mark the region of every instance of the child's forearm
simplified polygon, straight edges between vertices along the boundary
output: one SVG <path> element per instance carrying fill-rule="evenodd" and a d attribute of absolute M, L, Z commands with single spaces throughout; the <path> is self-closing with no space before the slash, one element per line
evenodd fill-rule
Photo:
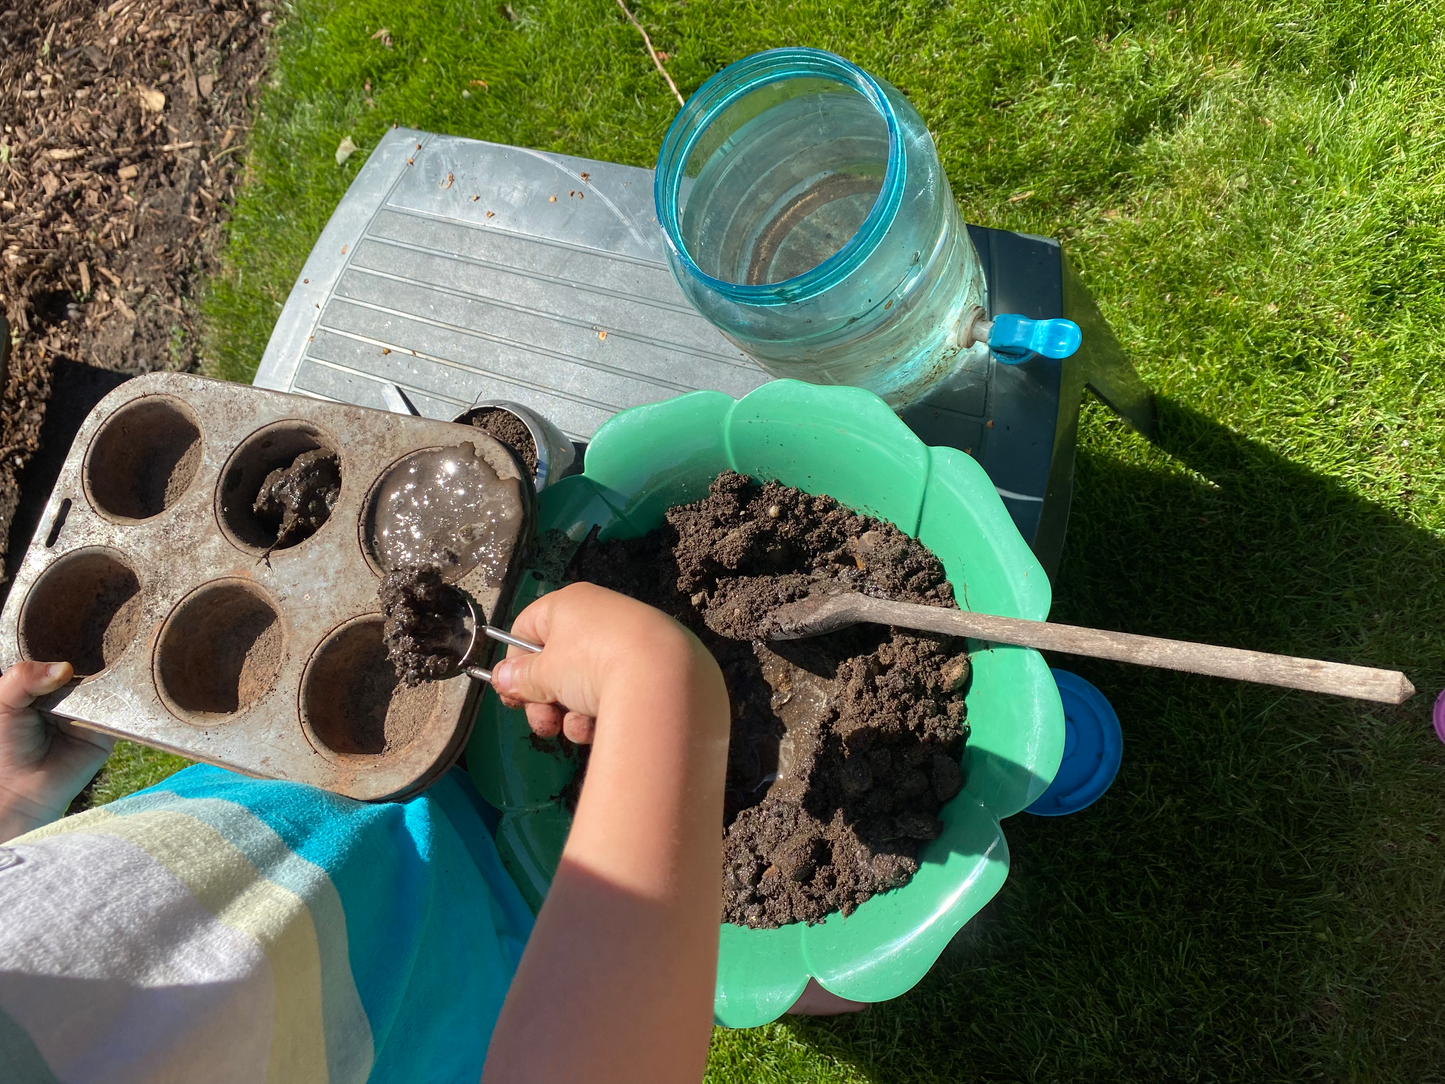
<path fill-rule="evenodd" d="M 728 700 L 716 667 L 696 640 L 689 636 L 643 646 L 613 668 L 598 718 L 588 775 L 562 861 L 495 1030 L 487 1064 L 486 1080 L 697 1080 L 704 1070 L 714 988 L 721 895 L 722 796 L 728 740 Z"/>
<path fill-rule="evenodd" d="M 714 919 L 720 914 L 722 802 L 728 741 L 728 700 L 715 665 L 694 640 L 673 659 L 639 659 L 604 707 L 588 766 L 588 776 L 564 856 L 620 887 L 650 900 L 676 898 L 683 884 L 718 888 L 707 900 Z"/>

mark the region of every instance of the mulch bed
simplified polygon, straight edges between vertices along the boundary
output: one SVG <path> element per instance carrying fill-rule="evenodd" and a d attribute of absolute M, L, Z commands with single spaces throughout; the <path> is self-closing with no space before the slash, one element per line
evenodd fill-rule
<path fill-rule="evenodd" d="M 0 547 L 4 546 L 24 484 L 28 490 L 50 482 L 20 473 L 37 449 L 57 366 L 82 364 L 126 374 L 195 368 L 198 358 L 196 308 L 205 278 L 214 269 L 264 64 L 265 39 L 271 17 L 257 0 L 54 0 L 13 0 L 0 6 L 0 298 L 10 324 L 13 344 L 0 407 Z"/>

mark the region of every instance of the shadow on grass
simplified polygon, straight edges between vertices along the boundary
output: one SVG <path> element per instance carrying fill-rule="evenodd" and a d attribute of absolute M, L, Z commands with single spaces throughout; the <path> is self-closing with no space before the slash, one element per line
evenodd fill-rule
<path fill-rule="evenodd" d="M 801 1040 L 874 1080 L 1422 1080 L 1445 1060 L 1437 993 L 1445 979 L 1445 861 L 1438 832 L 1445 817 L 1445 752 L 1429 727 L 1430 706 L 1445 674 L 1445 541 L 1180 404 L 1161 399 L 1158 452 L 1142 448 L 1132 463 L 1081 450 L 1070 531 L 1052 617 L 1080 624 L 1403 669 L 1421 691 L 1397 708 L 1075 658 L 1050 659 L 1098 684 L 1118 710 L 1125 732 L 1124 764 L 1111 791 L 1096 806 L 1066 818 L 1015 817 L 1004 824 L 1013 857 L 1010 880 L 913 993 L 855 1018 L 785 1023 Z"/>

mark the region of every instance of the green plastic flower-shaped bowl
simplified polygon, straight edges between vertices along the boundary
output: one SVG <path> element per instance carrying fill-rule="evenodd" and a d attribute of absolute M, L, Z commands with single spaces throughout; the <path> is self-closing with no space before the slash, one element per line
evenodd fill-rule
<path fill-rule="evenodd" d="M 578 540 L 599 523 L 602 539 L 640 536 L 662 523 L 666 508 L 702 498 L 715 477 L 727 467 L 758 479 L 775 479 L 890 522 L 928 546 L 943 562 L 961 607 L 999 615 L 1045 619 L 1052 597 L 1046 575 L 1016 530 L 985 472 L 970 456 L 952 449 L 927 447 L 872 393 L 848 387 L 824 387 L 784 380 L 770 383 L 737 401 L 721 393 L 699 392 L 620 413 L 599 429 L 586 454 L 585 471 L 541 493 L 539 528 L 561 530 Z M 756 1026 L 774 1020 L 789 1008 L 813 976 L 827 991 L 869 1003 L 901 995 L 921 979 L 956 932 L 998 891 L 1008 873 L 1009 855 L 999 821 L 1030 805 L 1052 781 L 1061 760 L 1066 729 L 1059 694 L 1043 658 L 1031 649 L 973 644 L 973 673 L 966 699 L 970 732 L 964 756 L 965 787 L 940 813 L 946 830 L 920 852 L 921 868 L 908 885 L 873 898 L 849 915 L 767 931 L 722 925 L 715 1005 L 716 1021 L 730 1027 Z M 503 813 L 496 837 L 503 861 L 533 907 L 539 907 L 564 845 L 570 819 L 554 799 L 573 773 L 571 765 L 533 747 L 522 712 L 504 709 L 488 689 L 467 756 L 480 792 Z M 527 575 L 514 605 L 519 610 L 552 585 Z"/>

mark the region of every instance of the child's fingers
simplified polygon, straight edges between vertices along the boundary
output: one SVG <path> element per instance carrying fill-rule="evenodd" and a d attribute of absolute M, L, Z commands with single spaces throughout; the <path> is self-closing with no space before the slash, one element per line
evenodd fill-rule
<path fill-rule="evenodd" d="M 29 707 L 36 697 L 52 692 L 67 683 L 73 675 L 73 668 L 69 662 L 47 663 L 28 661 L 22 661 L 14 664 L 0 676 L 0 710 L 15 712 Z"/>
<path fill-rule="evenodd" d="M 554 738 L 563 731 L 564 712 L 560 706 L 552 703 L 530 703 L 525 706 L 526 716 L 531 729 L 539 737 L 547 739 Z"/>
<path fill-rule="evenodd" d="M 591 744 L 594 739 L 596 722 L 592 717 L 578 712 L 568 711 L 562 719 L 562 731 L 569 740 L 576 744 Z"/>
<path fill-rule="evenodd" d="M 92 730 L 75 724 L 66 719 L 54 718 L 50 722 L 61 734 L 69 738 L 77 745 L 91 745 L 104 757 L 108 757 L 117 741 L 115 736 Z"/>
<path fill-rule="evenodd" d="M 595 720 L 584 713 L 567 710 L 556 702 L 558 692 L 538 669 L 543 660 L 539 656 L 517 655 L 502 660 L 493 667 L 492 682 L 500 698 L 509 706 L 524 705 L 529 727 L 541 738 L 554 738 L 560 733 L 575 743 L 584 744 L 592 742 Z"/>
<path fill-rule="evenodd" d="M 545 644 L 550 637 L 553 613 L 560 595 L 565 595 L 569 588 L 564 587 L 559 591 L 546 594 L 535 600 L 513 619 L 510 630 L 513 635 L 533 642 Z"/>

